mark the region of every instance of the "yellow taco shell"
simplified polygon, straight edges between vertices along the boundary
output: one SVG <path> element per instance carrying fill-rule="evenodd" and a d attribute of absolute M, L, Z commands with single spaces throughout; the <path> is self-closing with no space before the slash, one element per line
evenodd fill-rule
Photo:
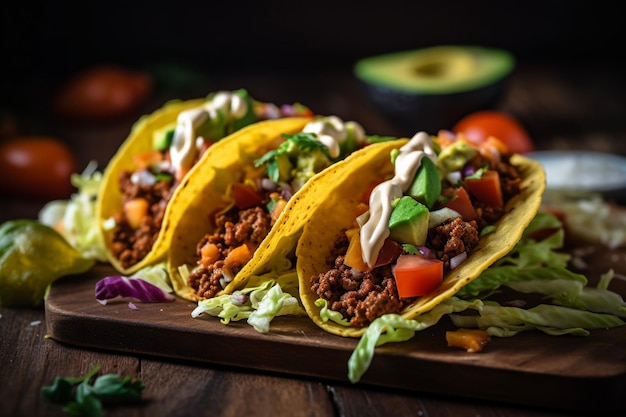
<path fill-rule="evenodd" d="M 116 213 L 120 211 L 123 204 L 123 196 L 118 187 L 118 180 L 122 172 L 134 168 L 132 156 L 153 150 L 153 135 L 155 131 L 162 129 L 176 122 L 177 116 L 180 112 L 200 106 L 204 103 L 206 99 L 198 99 L 188 101 L 174 100 L 167 102 L 164 106 L 152 113 L 141 117 L 132 127 L 129 135 L 105 168 L 96 206 L 96 217 L 99 229 L 104 238 L 108 260 L 116 270 L 123 274 L 130 274 L 146 266 L 159 261 L 164 257 L 169 246 L 169 240 L 171 236 L 169 229 L 162 229 L 150 253 L 141 261 L 129 268 L 124 268 L 110 249 L 110 232 L 106 227 L 106 221 Z M 172 205 L 168 204 L 165 215 L 166 219 L 170 214 Z"/>
<path fill-rule="evenodd" d="M 280 226 L 287 233 L 296 233 L 291 239 L 276 234 L 267 244 L 267 248 L 277 248 L 283 243 L 293 243 L 294 237 L 299 234 L 295 253 L 301 301 L 308 314 L 317 325 L 330 333 L 347 337 L 360 337 L 367 328 L 346 327 L 330 321 L 326 322 L 321 319 L 319 309 L 314 303 L 318 297 L 310 289 L 309 278 L 327 270 L 327 261 L 336 236 L 344 229 L 349 228 L 354 220 L 354 208 L 372 182 L 383 177 L 387 179 L 394 175 L 390 157 L 391 150 L 400 148 L 407 140 L 389 142 L 371 145 L 329 168 L 306 187 L 307 195 L 302 198 L 309 200 L 305 207 L 294 207 L 294 211 L 306 214 L 306 219 L 293 227 Z M 452 296 L 462 287 L 476 278 L 488 267 L 511 250 L 520 239 L 524 230 L 538 212 L 545 186 L 545 173 L 538 163 L 519 155 L 513 155 L 510 161 L 519 168 L 522 179 L 521 192 L 507 203 L 504 216 L 495 224 L 495 231 L 481 238 L 478 246 L 462 265 L 446 275 L 441 286 L 431 294 L 418 298 L 400 314 L 405 318 L 410 319 L 428 311 L 444 300 Z M 272 261 L 268 260 L 257 268 L 257 274 L 263 266 L 266 270 Z"/>
<path fill-rule="evenodd" d="M 179 186 L 170 202 L 172 209 L 164 229 L 169 235 L 167 265 L 172 285 L 177 295 L 188 300 L 197 300 L 194 292 L 187 284 L 177 268 L 182 265 L 188 265 L 190 270 L 195 266 L 193 262 L 197 244 L 204 234 L 212 232 L 215 227 L 212 223 L 212 215 L 231 206 L 233 201 L 229 192 L 231 184 L 240 182 L 247 170 L 252 168 L 254 161 L 267 151 L 275 148 L 284 141 L 282 134 L 299 133 L 312 118 L 308 117 L 292 117 L 281 119 L 258 122 L 234 133 L 212 146 L 208 155 L 199 163 L 194 166 L 187 177 Z M 223 292 L 230 292 L 233 288 L 242 286 L 247 276 L 242 269 Z M 256 255 L 263 251 L 259 247 L 249 264 L 254 264 Z M 281 217 L 289 211 L 290 202 L 285 209 Z"/>

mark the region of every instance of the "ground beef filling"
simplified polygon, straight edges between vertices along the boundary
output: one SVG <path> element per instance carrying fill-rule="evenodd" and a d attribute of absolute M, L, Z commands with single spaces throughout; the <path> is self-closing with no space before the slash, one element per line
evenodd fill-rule
<path fill-rule="evenodd" d="M 383 314 L 398 313 L 415 299 L 399 299 L 394 278 L 391 271 L 391 264 L 362 273 L 354 271 L 344 264 L 344 256 L 348 247 L 348 240 L 342 232 L 335 242 L 328 260 L 329 270 L 310 279 L 311 290 L 320 298 L 326 300 L 330 309 L 340 312 L 353 327 L 364 327 Z M 426 246 L 436 252 L 436 257 L 444 262 L 444 274 L 450 270 L 450 259 L 464 252 L 471 253 L 479 241 L 480 231 L 484 226 L 495 223 L 505 212 L 502 208 L 489 207 L 474 201 L 478 219 L 467 222 L 459 218 L 448 220 L 429 231 Z M 506 201 L 519 192 L 521 180 L 516 169 L 505 160 L 495 167 L 500 173 L 503 196 Z"/>
<path fill-rule="evenodd" d="M 319 297 L 326 300 L 330 309 L 341 312 L 344 317 L 348 319 L 351 325 L 357 327 L 363 327 L 379 316 L 386 313 L 398 313 L 404 306 L 406 301 L 399 298 L 390 265 L 385 266 L 361 273 L 354 271 L 344 264 L 344 255 L 348 246 L 348 241 L 343 232 L 334 244 L 333 252 L 338 254 L 334 260 L 332 268 L 326 272 L 311 279 L 311 288 Z"/>
<path fill-rule="evenodd" d="M 221 291 L 229 277 L 234 277 L 244 265 L 230 265 L 229 271 L 224 270 L 224 259 L 236 247 L 246 244 L 251 248 L 257 248 L 269 232 L 272 225 L 271 215 L 262 207 L 254 207 L 243 210 L 234 209 L 224 214 L 218 215 L 216 219 L 216 229 L 214 233 L 205 235 L 198 243 L 196 253 L 201 258 L 200 250 L 208 242 L 216 245 L 221 253 L 219 259 L 211 265 L 200 264 L 189 276 L 187 282 L 199 298 L 211 298 Z"/>
<path fill-rule="evenodd" d="M 113 216 L 116 226 L 111 235 L 111 251 L 124 268 L 129 268 L 145 258 L 152 248 L 158 237 L 168 203 L 174 190 L 173 181 L 158 181 L 153 186 L 135 184 L 131 180 L 132 172 L 125 172 L 120 175 L 119 182 L 120 189 L 123 194 L 123 202 L 136 198 L 145 198 L 148 202 L 148 214 L 142 218 L 139 228 L 134 229 L 130 226 L 123 213 L 118 213 Z"/>

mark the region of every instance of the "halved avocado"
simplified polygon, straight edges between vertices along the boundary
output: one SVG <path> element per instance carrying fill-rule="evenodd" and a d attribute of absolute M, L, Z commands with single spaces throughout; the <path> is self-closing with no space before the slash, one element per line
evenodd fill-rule
<path fill-rule="evenodd" d="M 471 112 L 494 107 L 501 98 L 506 88 L 506 84 L 515 66 L 515 60 L 510 52 L 500 49 L 475 46 L 446 45 L 379 55 L 361 59 L 354 65 L 354 73 L 363 86 L 366 94 L 373 104 L 382 114 L 401 128 L 411 130 L 406 134 L 412 134 L 419 130 L 424 130 L 434 135 L 439 129 L 451 129 L 454 123 Z"/>

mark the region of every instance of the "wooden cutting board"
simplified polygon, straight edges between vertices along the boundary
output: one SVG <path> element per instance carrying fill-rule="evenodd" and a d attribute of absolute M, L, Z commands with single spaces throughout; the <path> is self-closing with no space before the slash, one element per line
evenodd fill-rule
<path fill-rule="evenodd" d="M 626 326 L 608 330 L 596 330 L 586 337 L 564 336 L 557 337 L 531 332 L 508 338 L 494 338 L 480 353 L 467 353 L 462 349 L 446 347 L 445 332 L 451 324 L 445 319 L 436 326 L 418 333 L 409 342 L 388 344 L 378 348 L 371 365 L 359 384 L 558 409 L 597 412 L 626 410 Z M 110 266 L 99 265 L 85 275 L 62 278 L 53 285 L 45 302 L 47 332 L 56 341 L 88 348 L 187 360 L 293 375 L 317 380 L 350 383 L 347 378 L 347 362 L 358 340 L 326 334 L 307 318 L 281 317 L 274 319 L 269 334 L 260 334 L 243 321 L 224 325 L 212 317 L 193 319 L 190 315 L 196 304 L 180 299 L 167 303 L 135 303 L 137 310 L 130 310 L 127 301 L 112 300 L 106 305 L 99 304 L 94 297 L 95 282 L 108 275 L 116 275 Z M 622 280 L 618 291 L 626 295 L 626 283 Z"/>

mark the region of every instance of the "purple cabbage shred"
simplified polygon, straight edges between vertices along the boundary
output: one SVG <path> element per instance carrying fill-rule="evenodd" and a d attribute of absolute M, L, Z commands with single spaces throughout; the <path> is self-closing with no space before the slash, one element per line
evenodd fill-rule
<path fill-rule="evenodd" d="M 135 300 L 148 303 L 154 303 L 175 301 L 175 297 L 153 284 L 140 278 L 130 278 L 122 276 L 108 276 L 97 282 L 95 288 L 95 296 L 97 301 L 104 305 L 111 299 L 118 297 Z"/>

